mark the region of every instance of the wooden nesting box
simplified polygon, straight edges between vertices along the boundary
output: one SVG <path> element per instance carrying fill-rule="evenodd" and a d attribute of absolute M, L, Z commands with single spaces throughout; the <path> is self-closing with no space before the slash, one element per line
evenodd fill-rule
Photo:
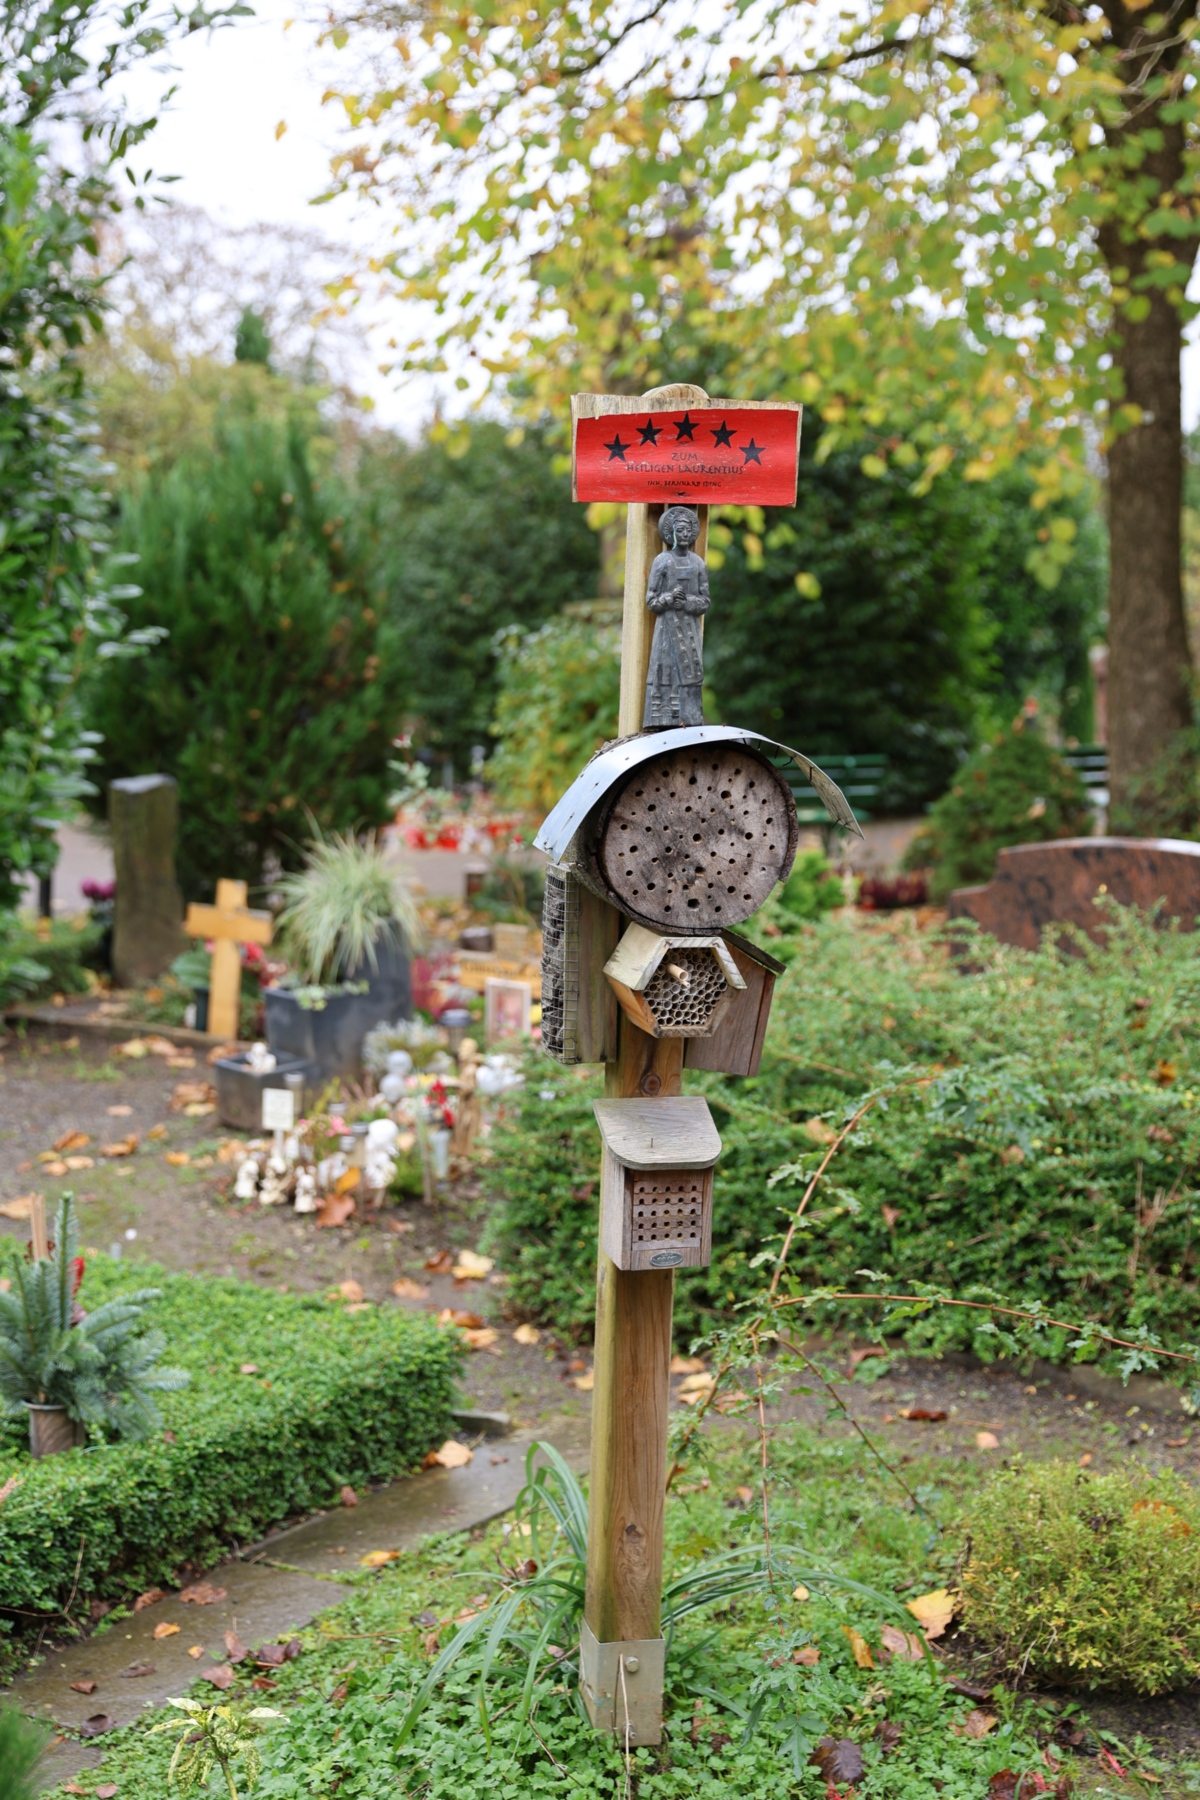
<path fill-rule="evenodd" d="M 642 1030 L 655 1037 L 708 1037 L 715 1031 L 735 991 L 743 990 L 747 984 L 726 944 L 719 935 L 671 938 L 634 923 L 626 929 L 615 951 L 603 968 L 622 1010 Z"/>
<path fill-rule="evenodd" d="M 713 1168 L 722 1146 L 706 1102 L 696 1097 L 650 1100 L 604 1100 L 593 1103 L 602 1138 L 600 1246 L 619 1269 L 638 1271 L 707 1266 L 711 1259 Z"/>
<path fill-rule="evenodd" d="M 588 888 L 570 866 L 552 866 L 547 869 L 543 911 L 543 947 L 541 993 L 541 1046 L 556 1061 L 568 1065 L 606 1061 L 616 1057 L 618 1013 L 612 989 L 602 976 L 603 965 L 617 944 L 621 920 L 616 910 Z"/>

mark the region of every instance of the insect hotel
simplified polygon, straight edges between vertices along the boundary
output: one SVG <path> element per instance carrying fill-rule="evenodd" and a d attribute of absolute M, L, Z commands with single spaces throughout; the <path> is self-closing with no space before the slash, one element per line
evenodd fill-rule
<path fill-rule="evenodd" d="M 619 736 L 596 754 L 549 814 L 535 842 L 550 857 L 543 923 L 542 1048 L 563 1065 L 605 1063 L 605 1098 L 594 1105 L 602 1148 L 587 1584 L 580 1661 L 581 1692 L 593 1725 L 642 1746 L 661 1742 L 664 1668 L 661 1603 L 673 1274 L 710 1263 L 720 1139 L 705 1100 L 681 1093 L 685 1068 L 745 1076 L 757 1073 L 775 982 L 783 966 L 738 931 L 792 869 L 799 829 L 787 769 L 814 787 L 837 825 L 859 830 L 845 796 L 807 756 L 748 730 L 702 723 L 703 618 L 710 605 L 705 549 L 708 500 L 791 506 L 796 497 L 799 407 L 710 401 L 699 388 L 676 385 L 641 397 L 577 396 L 574 405 L 575 499 L 628 502 Z"/>

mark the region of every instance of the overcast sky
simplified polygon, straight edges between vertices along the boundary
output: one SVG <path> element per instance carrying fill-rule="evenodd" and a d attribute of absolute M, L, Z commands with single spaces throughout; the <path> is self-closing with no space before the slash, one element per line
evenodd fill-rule
<path fill-rule="evenodd" d="M 288 0 L 254 0 L 256 17 L 217 32 L 195 34 L 176 50 L 178 93 L 149 144 L 156 169 L 180 176 L 173 193 L 225 224 L 241 226 L 262 222 L 300 225 L 365 250 L 383 243 L 372 211 L 346 198 L 318 207 L 311 202 L 329 180 L 329 158 L 339 141 L 340 106 L 321 104 L 321 96 L 339 62 L 336 50 L 318 48 L 316 28 L 293 16 Z M 377 419 L 413 435 L 432 412 L 438 393 L 427 380 L 401 382 L 378 373 L 388 335 L 402 329 L 398 302 L 389 317 L 381 315 L 358 365 L 357 386 L 375 401 Z M 1190 428 L 1200 413 L 1200 346 L 1192 345 L 1184 355 L 1184 415 Z M 129 92 L 150 103 L 161 88 L 162 76 L 145 69 L 129 81 Z M 450 411 L 460 402 L 448 382 L 444 397 Z M 277 139 L 279 122 L 288 129 Z"/>

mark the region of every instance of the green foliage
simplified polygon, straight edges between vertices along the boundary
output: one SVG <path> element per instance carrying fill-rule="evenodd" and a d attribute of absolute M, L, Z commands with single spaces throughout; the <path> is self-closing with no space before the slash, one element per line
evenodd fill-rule
<path fill-rule="evenodd" d="M 369 442 L 356 465 L 353 490 L 344 504 L 360 525 L 370 562 L 371 586 L 386 591 L 389 623 L 396 635 L 395 655 L 404 672 L 404 703 L 419 741 L 452 760 L 461 775 L 469 769 L 474 746 L 488 744 L 497 696 L 496 632 L 515 623 L 526 629 L 596 591 L 599 549 L 581 508 L 571 505 L 568 476 L 556 472 L 542 432 L 508 434 L 498 424 L 487 422 L 437 432 L 415 447 L 382 436 Z"/>
<path fill-rule="evenodd" d="M 770 914 L 773 921 L 786 931 L 804 923 L 816 920 L 845 904 L 845 893 L 841 879 L 827 857 L 820 851 L 811 849 L 798 852 L 787 882 L 771 897 Z"/>
<path fill-rule="evenodd" d="M 1200 723 L 1195 723 L 1171 739 L 1158 759 L 1130 782 L 1127 803 L 1112 806 L 1108 825 L 1113 832 L 1187 839 L 1200 837 Z"/>
<path fill-rule="evenodd" d="M 963 1300 L 1008 1297 L 1135 1337 L 1146 1327 L 1169 1341 L 1194 1338 L 1199 1287 L 1194 1223 L 1200 1199 L 1200 968 L 1197 938 L 1111 905 L 1108 943 L 1026 953 L 969 936 L 969 976 L 948 960 L 943 942 L 919 934 L 911 918 L 836 917 L 811 927 L 778 986 L 760 1075 L 745 1081 L 688 1075 L 685 1087 L 708 1097 L 724 1146 L 716 1177 L 712 1265 L 679 1277 L 675 1315 L 681 1342 L 759 1292 L 764 1277 L 750 1261 L 791 1212 L 836 1126 L 869 1090 L 900 1081 L 893 1099 L 875 1109 L 830 1165 L 791 1253 L 796 1289 L 873 1290 L 862 1270 L 880 1271 L 885 1290 L 931 1283 Z M 498 1205 L 489 1228 L 509 1274 L 513 1306 L 582 1336 L 590 1330 L 594 1306 L 597 1149 L 591 1102 L 601 1091 L 594 1072 L 561 1071 L 540 1058 L 492 1140 Z M 910 1342 L 996 1353 L 1001 1348 L 984 1313 L 933 1307 L 902 1326 Z M 805 1312 L 819 1322 L 867 1324 L 879 1308 L 830 1300 Z M 1070 1361 L 1073 1333 L 1047 1329 L 1037 1353 Z"/>
<path fill-rule="evenodd" d="M 326 837 L 318 831 L 305 853 L 304 868 L 283 876 L 276 885 L 284 907 L 279 916 L 280 940 L 290 965 L 302 985 L 321 986 L 349 978 L 353 972 L 377 968 L 379 952 L 386 940 L 415 947 L 421 942 L 422 928 L 416 901 L 383 844 L 372 835 L 363 841 L 335 832 Z"/>
<path fill-rule="evenodd" d="M 486 876 L 471 901 L 474 910 L 485 913 L 498 922 L 527 923 L 536 924 L 541 916 L 545 887 L 544 868 L 520 863 L 500 853 L 490 859 Z"/>
<path fill-rule="evenodd" d="M 258 364 L 269 368 L 271 359 L 271 342 L 263 316 L 248 306 L 243 312 L 236 329 L 234 354 L 236 362 Z"/>
<path fill-rule="evenodd" d="M 617 735 L 620 675 L 618 630 L 583 620 L 554 619 L 527 633 L 514 626 L 500 635 L 500 679 L 492 729 L 499 743 L 487 771 L 500 801 L 544 816 L 601 743 Z"/>
<path fill-rule="evenodd" d="M 948 792 L 931 808 L 928 823 L 911 843 L 904 859 L 907 867 L 931 866 L 930 897 L 941 902 L 954 888 L 987 882 L 993 874 L 998 852 L 1005 846 L 1090 835 L 1092 818 L 1082 778 L 1045 740 L 1032 723 L 1021 718 L 978 749 L 959 769 Z"/>
<path fill-rule="evenodd" d="M 181 1390 L 190 1380 L 186 1371 L 158 1366 L 167 1342 L 162 1332 L 144 1328 L 148 1304 L 161 1296 L 155 1288 L 140 1289 L 114 1298 L 89 1313 L 76 1306 L 75 1294 L 83 1274 L 73 1196 L 64 1193 L 56 1219 L 51 1256 L 38 1260 L 12 1259 L 12 1288 L 0 1294 L 0 1404 L 10 1417 L 23 1417 L 29 1404 L 65 1406 L 69 1417 L 97 1433 L 141 1439 L 163 1424 L 156 1394 Z"/>
<path fill-rule="evenodd" d="M 169 1699 L 168 1704 L 185 1714 L 181 1719 L 168 1718 L 151 1729 L 156 1733 L 169 1733 L 178 1740 L 167 1771 L 168 1784 L 186 1795 L 197 1788 L 209 1789 L 211 1776 L 218 1770 L 224 1779 L 230 1800 L 238 1800 L 233 1764 L 240 1763 L 245 1772 L 246 1789 L 254 1788 L 261 1764 L 259 1740 L 268 1723 L 284 1716 L 275 1709 L 263 1706 L 239 1707 L 228 1704 L 203 1705 L 194 1699 Z"/>
<path fill-rule="evenodd" d="M 89 985 L 85 972 L 99 945 L 105 928 L 82 914 L 73 917 L 34 921 L 17 914 L 0 911 L 0 1004 L 50 993 L 84 993 Z"/>
<path fill-rule="evenodd" d="M 874 1800 L 986 1800 L 993 1773 L 1044 1768 L 1034 1730 L 1042 1721 L 1031 1705 L 1000 1695 L 997 1727 L 982 1741 L 961 1735 L 974 1702 L 953 1692 L 935 1663 L 894 1661 L 871 1672 L 857 1669 L 844 1628 L 850 1625 L 878 1649 L 880 1628 L 897 1602 L 946 1582 L 950 1562 L 930 1524 L 953 1511 L 974 1470 L 952 1458 L 922 1459 L 908 1472 L 926 1496 L 926 1516 L 913 1514 L 859 1446 L 783 1421 L 773 1428 L 769 1483 L 772 1535 L 780 1548 L 778 1591 L 744 1590 L 729 1605 L 678 1617 L 666 1652 L 665 1744 L 659 1749 L 633 1746 L 627 1770 L 623 1743 L 593 1732 L 578 1706 L 576 1641 L 569 1635 L 547 1641 L 527 1705 L 521 1705 L 529 1655 L 515 1644 L 498 1644 L 487 1707 L 482 1709 L 477 1663 L 447 1668 L 407 1738 L 399 1740 L 410 1706 L 442 1651 L 425 1647 L 431 1611 L 445 1645 L 466 1610 L 483 1620 L 472 1637 L 480 1655 L 497 1617 L 519 1587 L 517 1568 L 531 1550 L 505 1520 L 480 1533 L 441 1538 L 360 1580 L 353 1593 L 302 1633 L 303 1654 L 276 1672 L 271 1702 L 287 1719 L 265 1738 L 256 1800 L 301 1800 L 336 1789 L 369 1800 L 407 1791 L 426 1800 L 613 1800 L 627 1791 L 650 1800 L 825 1800 L 828 1785 L 816 1765 L 795 1770 L 796 1736 L 847 1735 L 859 1742 L 868 1773 L 858 1791 Z M 729 1431 L 702 1444 L 694 1481 L 668 1495 L 665 1518 L 667 1584 L 679 1585 L 697 1565 L 723 1554 L 752 1558 L 763 1534 L 760 1506 L 741 1506 L 735 1489 L 758 1482 L 757 1444 Z M 103 1763 L 85 1782 L 113 1783 L 130 1795 L 165 1795 L 169 1746 L 150 1721 L 105 1738 Z M 797 1604 L 785 1584 L 787 1567 L 798 1557 L 843 1576 Z M 570 1539 L 542 1513 L 537 1559 L 571 1567 Z M 886 1753 L 876 1731 L 885 1718 L 901 1728 L 900 1748 Z M 815 1669 L 793 1662 L 793 1652 L 807 1643 L 820 1648 Z M 241 1666 L 229 1699 L 246 1695 L 252 1669 Z M 866 1589 L 887 1592 L 888 1611 Z"/>
<path fill-rule="evenodd" d="M 287 426 L 266 419 L 222 428 L 212 450 L 197 449 L 123 494 L 120 543 L 140 558 L 141 596 L 130 607 L 135 623 L 169 633 L 138 666 L 109 665 L 95 689 L 91 720 L 106 739 L 101 769 L 105 779 L 155 769 L 172 773 L 180 783 L 179 872 L 186 893 L 206 899 L 221 874 L 260 884 L 267 860 L 296 868 L 308 813 L 326 830 L 377 826 L 389 816 L 387 762 L 404 691 L 403 652 L 368 591 L 360 547 L 310 472 L 309 421 L 298 411 Z"/>
<path fill-rule="evenodd" d="M 0 1705 L 0 1794 L 7 1800 L 35 1800 L 42 1787 L 39 1777 L 41 1759 L 46 1746 L 48 1734 L 45 1728 L 25 1718 L 15 1705 Z"/>
<path fill-rule="evenodd" d="M 222 1555 L 230 1541 L 249 1541 L 284 1518 L 335 1502 L 340 1486 L 399 1475 L 448 1434 L 461 1347 L 427 1318 L 384 1307 L 353 1315 L 317 1296 L 286 1295 L 215 1276 L 169 1275 L 150 1267 L 162 1297 L 153 1304 L 152 1321 L 178 1349 L 192 1376 L 188 1391 L 163 1396 L 166 1435 L 109 1447 L 101 1454 L 76 1451 L 34 1462 L 18 1445 L 0 1452 L 0 1480 L 21 1477 L 0 1511 L 0 1587 L 7 1607 L 39 1614 L 96 1597 L 127 1601 L 153 1583 L 169 1583 L 183 1561 L 204 1565 Z M 129 1281 L 128 1263 L 89 1258 L 80 1300 L 98 1308 Z M 239 1373 L 249 1361 L 258 1365 L 254 1376 Z"/>
<path fill-rule="evenodd" d="M 1200 1673 L 1200 1504 L 1193 1489 L 1168 1468 L 1152 1473 L 1136 1466 L 1098 1475 L 1063 1462 L 1016 1465 L 995 1475 L 968 1507 L 970 1554 L 962 1575 L 965 1625 L 994 1652 L 999 1668 L 1033 1680 L 1082 1689 L 1124 1689 L 1151 1696 L 1188 1684 Z"/>
<path fill-rule="evenodd" d="M 722 563 L 712 582 L 717 599 L 705 627 L 706 673 L 722 717 L 813 753 L 884 753 L 892 766 L 875 810 L 912 810 L 942 791 L 961 754 L 1035 690 L 1074 724 L 1089 699 L 1087 649 L 1104 595 L 1095 512 L 1082 496 L 1070 502 L 1073 536 L 1077 515 L 1086 552 L 1072 562 L 1051 597 L 1021 565 L 1044 522 L 1029 506 L 1030 481 L 1021 475 L 985 487 L 948 479 L 924 495 L 914 493 L 911 476 L 897 466 L 872 479 L 862 472 L 858 450 L 825 454 L 830 434 L 805 448 L 795 509 L 726 508 L 709 541 Z"/>

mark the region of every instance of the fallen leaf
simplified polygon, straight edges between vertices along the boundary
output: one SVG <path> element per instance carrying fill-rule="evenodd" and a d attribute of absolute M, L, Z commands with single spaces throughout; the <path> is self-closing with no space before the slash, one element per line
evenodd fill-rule
<path fill-rule="evenodd" d="M 679 1398 L 689 1400 L 689 1403 L 709 1393 L 717 1384 L 715 1376 L 705 1371 L 691 1374 L 681 1382 L 677 1392 Z"/>
<path fill-rule="evenodd" d="M 245 1157 L 245 1141 L 238 1139 L 222 1140 L 219 1144 L 217 1152 L 217 1159 L 219 1163 L 239 1162 Z"/>
<path fill-rule="evenodd" d="M 535 1346 L 540 1342 L 541 1334 L 537 1327 L 527 1323 L 523 1323 L 515 1328 L 512 1334 L 514 1341 L 523 1346 Z"/>
<path fill-rule="evenodd" d="M 151 1037 L 146 1040 L 147 1050 L 153 1054 L 165 1057 L 174 1057 L 179 1053 L 178 1046 L 170 1040 L 160 1035 Z"/>
<path fill-rule="evenodd" d="M 171 1111 L 185 1111 L 192 1104 L 214 1105 L 216 1101 L 216 1089 L 212 1084 L 206 1081 L 191 1080 L 178 1083 L 173 1088 L 168 1105 Z"/>
<path fill-rule="evenodd" d="M 168 1129 L 165 1125 L 157 1124 L 148 1130 L 145 1134 L 147 1141 L 159 1141 L 165 1139 L 168 1135 Z"/>
<path fill-rule="evenodd" d="M 1176 1063 L 1166 1059 L 1161 1059 L 1157 1062 L 1154 1074 L 1154 1079 L 1159 1086 L 1171 1085 L 1177 1078 L 1179 1072 Z"/>
<path fill-rule="evenodd" d="M 1079 1457 L 1077 1466 L 1081 1467 L 1087 1467 L 1093 1460 L 1093 1455 L 1089 1452 L 1085 1452 Z"/>
<path fill-rule="evenodd" d="M 179 1597 L 182 1602 L 203 1605 L 215 1604 L 227 1599 L 227 1590 L 205 1580 L 191 1585 L 182 1590 Z"/>
<path fill-rule="evenodd" d="M 594 1370 L 588 1370 L 583 1373 L 573 1377 L 571 1383 L 579 1392 L 592 1392 L 594 1388 Z"/>
<path fill-rule="evenodd" d="M 428 1271 L 435 1274 L 449 1274 L 454 1260 L 451 1251 L 446 1249 L 435 1253 L 425 1261 L 424 1267 Z"/>
<path fill-rule="evenodd" d="M 696 1357 L 686 1357 L 675 1355 L 670 1359 L 669 1369 L 670 1375 L 694 1375 L 706 1372 L 706 1366 L 702 1358 Z"/>
<path fill-rule="evenodd" d="M 992 1450 L 999 1448 L 999 1439 L 996 1434 L 988 1430 L 978 1430 L 975 1435 L 975 1443 L 977 1448 L 984 1450 Z"/>
<path fill-rule="evenodd" d="M 216 1112 L 216 1102 L 193 1102 L 186 1105 L 183 1109 L 184 1116 L 190 1118 L 196 1118 L 208 1116 Z"/>
<path fill-rule="evenodd" d="M 950 1730 L 956 1735 L 973 1740 L 979 1740 L 987 1736 L 997 1722 L 996 1715 L 986 1712 L 979 1708 L 975 1708 L 963 1719 L 954 1723 Z"/>
<path fill-rule="evenodd" d="M 918 1661 L 923 1658 L 923 1652 L 920 1638 L 915 1634 L 909 1634 L 890 1624 L 885 1624 L 881 1630 L 881 1646 L 893 1659 Z"/>
<path fill-rule="evenodd" d="M 369 1552 L 360 1559 L 360 1566 L 368 1568 L 379 1568 L 399 1558 L 402 1553 L 398 1550 L 378 1550 Z"/>
<path fill-rule="evenodd" d="M 897 1721 L 883 1720 L 876 1727 L 876 1735 L 882 1753 L 886 1755 L 897 1748 L 903 1735 L 903 1728 Z"/>
<path fill-rule="evenodd" d="M 820 1655 L 819 1647 L 814 1644 L 807 1644 L 793 1651 L 793 1660 L 798 1664 L 808 1667 L 815 1667 L 819 1663 Z"/>
<path fill-rule="evenodd" d="M 1018 1772 L 1006 1768 L 993 1773 L 989 1779 L 987 1792 L 989 1800 L 1016 1800 L 1018 1785 L 1022 1779 Z"/>
<path fill-rule="evenodd" d="M 355 1211 L 355 1201 L 351 1194 L 334 1193 L 327 1197 L 316 1217 L 315 1224 L 318 1228 L 338 1227 L 346 1223 Z"/>
<path fill-rule="evenodd" d="M 990 1700 L 994 1691 L 994 1687 L 970 1682 L 956 1676 L 946 1676 L 946 1686 L 955 1692 L 977 1701 L 986 1702 Z"/>
<path fill-rule="evenodd" d="M 391 1292 L 397 1298 L 421 1301 L 428 1298 L 429 1291 L 427 1287 L 408 1277 L 401 1277 L 392 1284 Z"/>
<path fill-rule="evenodd" d="M 468 1447 L 455 1440 L 447 1440 L 435 1454 L 434 1459 L 440 1466 L 449 1469 L 465 1466 L 472 1460 L 473 1453 Z"/>
<path fill-rule="evenodd" d="M 843 1625 L 842 1629 L 850 1644 L 855 1663 L 861 1669 L 874 1669 L 876 1665 L 871 1650 L 864 1637 L 852 1627 Z"/>
<path fill-rule="evenodd" d="M 128 1104 L 121 1103 L 108 1106 L 106 1110 L 108 1115 L 114 1117 L 127 1117 L 132 1115 L 133 1107 Z"/>
<path fill-rule="evenodd" d="M 886 1227 L 889 1231 L 894 1229 L 902 1215 L 900 1209 L 889 1205 L 884 1205 L 881 1209 L 881 1214 Z"/>
<path fill-rule="evenodd" d="M 825 1121 L 818 1117 L 811 1117 L 805 1124 L 804 1129 L 809 1138 L 821 1144 L 830 1144 L 836 1139 L 837 1133 Z"/>
<path fill-rule="evenodd" d="M 284 1646 L 284 1657 L 286 1661 L 291 1661 L 296 1659 L 302 1654 L 303 1646 L 299 1637 L 293 1636 Z"/>
<path fill-rule="evenodd" d="M 118 1786 L 114 1783 L 106 1783 L 96 1787 L 94 1791 L 96 1800 L 113 1800 L 118 1793 Z"/>
<path fill-rule="evenodd" d="M 134 1038 L 116 1046 L 116 1052 L 136 1060 L 143 1058 L 149 1053 L 148 1046 L 145 1040 Z"/>
<path fill-rule="evenodd" d="M 256 1662 L 260 1667 L 280 1668 L 287 1659 L 285 1647 L 276 1643 L 261 1645 L 254 1653 Z"/>
<path fill-rule="evenodd" d="M 1025 1152 L 1019 1144 L 1012 1144 L 1000 1152 L 1000 1159 L 1003 1165 L 1019 1165 L 1025 1161 Z"/>
<path fill-rule="evenodd" d="M 923 1627 L 927 1640 L 932 1640 L 942 1635 L 953 1616 L 956 1602 L 950 1592 L 944 1588 L 929 1592 L 906 1604 L 907 1609 Z"/>
<path fill-rule="evenodd" d="M 357 1506 L 359 1497 L 355 1489 L 345 1484 L 340 1490 L 340 1499 L 342 1506 L 350 1508 Z"/>
<path fill-rule="evenodd" d="M 793 1590 L 792 1597 L 795 1601 L 802 1603 L 807 1601 L 810 1597 L 810 1591 L 804 1584 L 800 1584 Z"/>
<path fill-rule="evenodd" d="M 247 1362 L 239 1366 L 239 1372 L 243 1375 L 250 1376 L 259 1373 L 259 1365 L 251 1362 Z"/>
<path fill-rule="evenodd" d="M 234 1678 L 234 1672 L 232 1666 L 226 1663 L 218 1665 L 201 1672 L 200 1678 L 208 1681 L 220 1690 L 225 1691 L 232 1685 Z"/>
<path fill-rule="evenodd" d="M 81 1736 L 90 1737 L 98 1736 L 114 1728 L 114 1720 L 104 1712 L 92 1715 L 78 1727 L 78 1731 Z"/>
<path fill-rule="evenodd" d="M 156 1673 L 155 1665 L 146 1661 L 136 1661 L 120 1672 L 121 1678 L 130 1679 L 142 1678 Z"/>
<path fill-rule="evenodd" d="M 165 1591 L 157 1587 L 153 1587 L 138 1596 L 134 1603 L 133 1612 L 137 1613 L 163 1600 L 166 1596 Z"/>
<path fill-rule="evenodd" d="M 947 1419 L 948 1413 L 942 1409 L 932 1409 L 919 1406 L 899 1409 L 898 1417 L 911 1421 L 918 1421 L 939 1422 Z"/>
<path fill-rule="evenodd" d="M 95 1163 L 94 1158 L 84 1155 L 71 1155 L 64 1158 L 66 1169 L 70 1172 L 76 1172 L 94 1167 Z"/>
<path fill-rule="evenodd" d="M 236 1664 L 245 1660 L 249 1653 L 235 1631 L 227 1630 L 224 1634 L 224 1641 L 230 1664 Z"/>
<path fill-rule="evenodd" d="M 340 1197 L 352 1193 L 360 1184 L 362 1177 L 362 1170 L 356 1166 L 352 1166 L 344 1171 L 337 1179 L 333 1192 Z"/>
<path fill-rule="evenodd" d="M 179 1633 L 181 1629 L 180 1625 L 164 1621 L 154 1627 L 153 1636 L 155 1640 L 161 1640 Z"/>
<path fill-rule="evenodd" d="M 1127 1779 L 1127 1771 L 1113 1754 L 1103 1746 L 1098 1749 L 1098 1757 L 1110 1771 L 1122 1779 Z"/>
<path fill-rule="evenodd" d="M 80 1796 L 85 1795 L 87 1790 L 77 1783 L 71 1782 L 64 1785 L 61 1791 L 65 1794 Z"/>
<path fill-rule="evenodd" d="M 491 1349 L 497 1344 L 500 1334 L 495 1328 L 487 1327 L 466 1330 L 464 1334 L 468 1345 L 471 1350 L 477 1352 Z"/>
<path fill-rule="evenodd" d="M 451 1272 L 454 1278 L 459 1281 L 472 1280 L 481 1280 L 491 1273 L 495 1265 L 494 1259 L 468 1250 L 460 1252 Z"/>
<path fill-rule="evenodd" d="M 66 1153 L 83 1149 L 91 1141 L 88 1134 L 72 1128 L 66 1132 L 53 1143 L 53 1150 L 60 1153 Z"/>
<path fill-rule="evenodd" d="M 464 1329 L 478 1329 L 484 1326 L 483 1318 L 476 1313 L 461 1309 L 444 1308 L 437 1315 L 438 1326 L 454 1325 Z"/>
<path fill-rule="evenodd" d="M 64 1160 L 56 1159 L 42 1163 L 42 1173 L 54 1176 L 60 1176 L 68 1173 L 68 1163 Z"/>
<path fill-rule="evenodd" d="M 829 1784 L 854 1784 L 861 1780 L 865 1772 L 865 1766 L 859 1745 L 851 1738 L 835 1738 L 826 1736 L 819 1740 L 809 1759 L 810 1763 L 817 1766 Z"/>
<path fill-rule="evenodd" d="M 365 1300 L 365 1293 L 360 1283 L 352 1278 L 339 1282 L 337 1291 L 346 1300 L 357 1303 Z"/>
<path fill-rule="evenodd" d="M 753 1501 L 755 1497 L 754 1489 L 748 1486 L 743 1485 L 736 1488 L 736 1495 L 737 1499 L 742 1506 L 749 1506 Z"/>
<path fill-rule="evenodd" d="M 200 1645 L 195 1645 L 189 1648 L 188 1653 L 189 1657 L 196 1659 L 204 1655 L 205 1653 L 204 1647 Z"/>
<path fill-rule="evenodd" d="M 174 1151 L 165 1153 L 165 1161 L 170 1165 L 176 1167 L 188 1166 L 190 1159 L 190 1153 L 182 1151 Z"/>
<path fill-rule="evenodd" d="M 373 1303 L 365 1300 L 360 1302 L 348 1304 L 345 1308 L 346 1314 L 354 1314 L 372 1310 Z"/>
<path fill-rule="evenodd" d="M 139 1140 L 137 1135 L 131 1133 L 126 1138 L 100 1147 L 101 1156 L 112 1159 L 122 1158 L 132 1155 L 137 1149 Z"/>
<path fill-rule="evenodd" d="M 16 1222 L 28 1221 L 30 1217 L 32 1201 L 36 1196 L 32 1194 L 26 1194 L 0 1204 L 0 1215 Z"/>
<path fill-rule="evenodd" d="M 69 1684 L 73 1691 L 86 1695 L 90 1695 L 96 1691 L 97 1683 L 93 1680 L 76 1681 Z"/>
<path fill-rule="evenodd" d="M 877 1357 L 885 1357 L 889 1354 L 886 1349 L 880 1346 L 869 1346 L 851 1349 L 849 1353 L 849 1362 L 850 1374 L 854 1373 L 864 1360 Z"/>

